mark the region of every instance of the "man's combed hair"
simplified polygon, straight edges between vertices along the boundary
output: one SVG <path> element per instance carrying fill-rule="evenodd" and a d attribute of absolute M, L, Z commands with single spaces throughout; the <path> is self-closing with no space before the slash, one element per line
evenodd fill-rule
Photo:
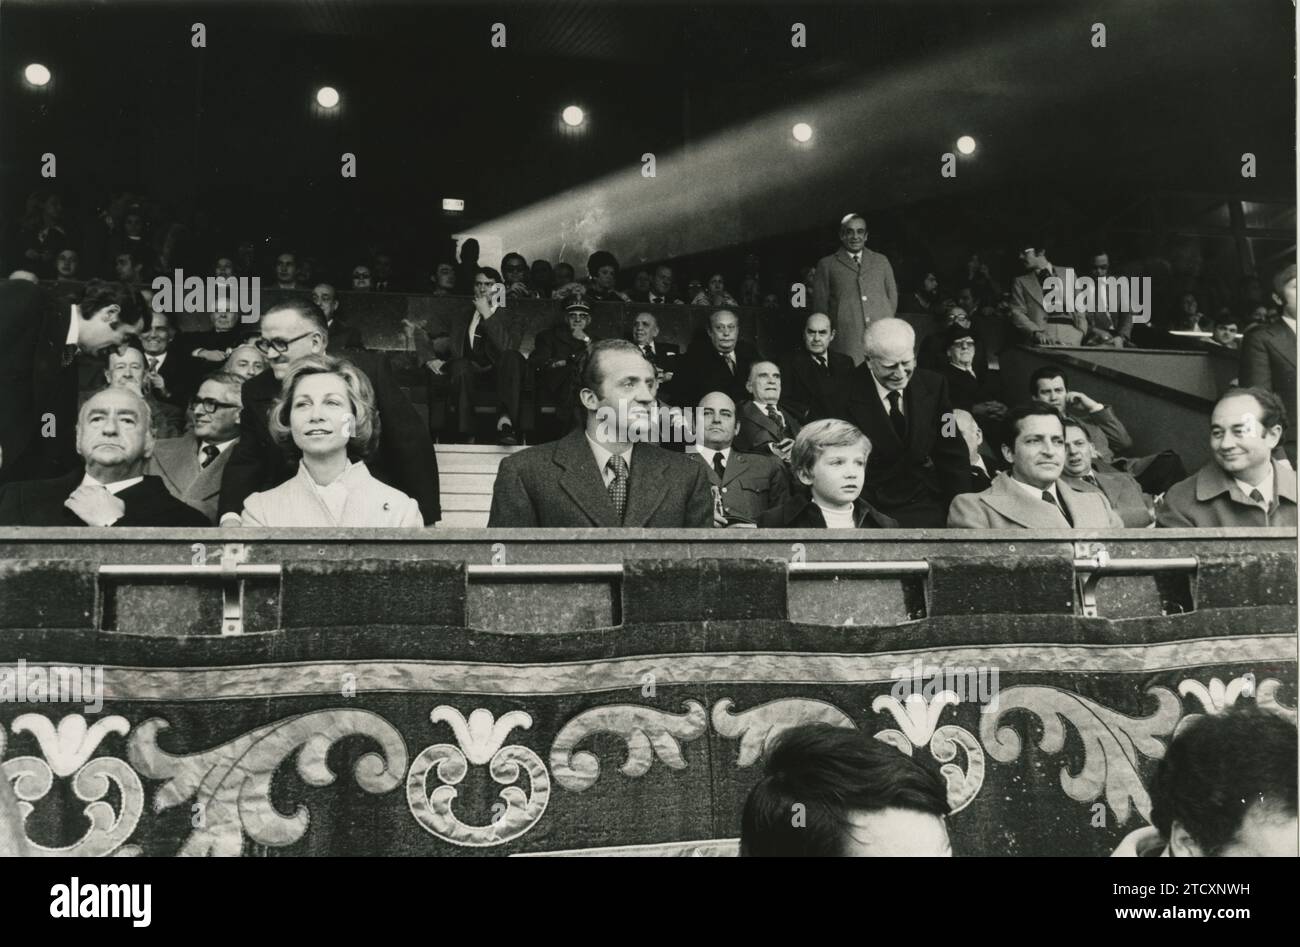
<path fill-rule="evenodd" d="M 1065 388 L 1069 391 L 1069 379 L 1064 370 L 1052 365 L 1038 367 L 1031 375 L 1028 384 L 1030 398 L 1037 398 L 1039 382 L 1046 379 L 1061 378 Z"/>
<path fill-rule="evenodd" d="M 200 383 L 209 381 L 229 387 L 235 393 L 242 408 L 242 387 L 245 380 L 240 376 L 223 368 L 210 373 L 203 378 Z"/>
<path fill-rule="evenodd" d="M 325 355 L 308 355 L 293 361 L 289 373 L 283 381 L 281 392 L 273 404 L 268 417 L 269 432 L 289 453 L 296 456 L 299 452 L 293 442 L 290 420 L 293 399 L 298 382 L 303 378 L 315 374 L 334 374 L 343 378 L 356 419 L 356 427 L 348 443 L 348 456 L 354 459 L 364 458 L 371 453 L 380 436 L 380 420 L 376 408 L 373 388 L 367 376 L 351 362 L 346 359 Z"/>
<path fill-rule="evenodd" d="M 1066 417 L 1053 406 L 1041 401 L 1034 400 L 1018 404 L 1010 408 L 1002 424 L 998 426 L 1000 434 L 999 446 L 1013 450 L 1019 433 L 1020 421 L 1032 416 L 1047 416 L 1056 417 L 1062 424 L 1062 431 L 1066 423 Z"/>
<path fill-rule="evenodd" d="M 294 292 L 284 295 L 263 311 L 262 317 L 284 310 L 292 310 L 297 312 L 313 324 L 316 330 L 321 333 L 324 341 L 328 344 L 328 321 L 323 311 L 315 302 L 309 294 L 298 292 Z"/>
<path fill-rule="evenodd" d="M 1273 392 L 1257 387 L 1244 388 L 1240 387 L 1234 387 L 1225 392 L 1220 398 L 1220 402 L 1230 397 L 1247 396 L 1254 398 L 1261 407 L 1260 422 L 1266 430 L 1276 426 L 1286 427 L 1287 415 L 1285 405 L 1279 396 Z"/>
<path fill-rule="evenodd" d="M 1174 822 L 1178 822 L 1208 856 L 1217 855 L 1235 838 L 1249 809 L 1258 805 L 1266 817 L 1294 818 L 1297 811 L 1297 727 L 1279 715 L 1248 705 L 1193 720 L 1175 735 L 1150 785 L 1152 823 L 1167 842 Z"/>
<path fill-rule="evenodd" d="M 129 325 L 138 325 L 144 320 L 146 313 L 143 301 L 139 294 L 138 290 L 122 282 L 112 282 L 93 278 L 85 284 L 81 295 L 77 302 L 82 319 L 90 319 L 97 312 L 111 305 L 116 305 L 120 308 L 119 321 Z"/>
<path fill-rule="evenodd" d="M 793 728 L 781 735 L 769 753 L 765 775 L 747 798 L 742 817 L 741 855 L 753 857 L 819 857 L 842 855 L 851 812 L 900 808 L 944 817 L 950 810 L 941 779 L 898 750 L 858 730 L 819 723 Z"/>
<path fill-rule="evenodd" d="M 604 380 L 602 365 L 604 355 L 608 353 L 625 352 L 644 358 L 644 354 L 640 348 L 631 341 L 623 339 L 602 339 L 592 343 L 586 352 L 579 355 L 572 376 L 572 389 L 568 399 L 574 407 L 574 419 L 576 426 L 581 427 L 585 424 L 587 410 L 580 400 L 579 396 L 583 388 L 598 392 Z"/>

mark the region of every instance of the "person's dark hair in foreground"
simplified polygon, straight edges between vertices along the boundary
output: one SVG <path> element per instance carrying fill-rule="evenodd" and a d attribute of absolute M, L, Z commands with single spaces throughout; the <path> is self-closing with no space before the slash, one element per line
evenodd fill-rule
<path fill-rule="evenodd" d="M 951 855 L 945 817 L 949 811 L 944 785 L 939 777 L 896 748 L 858 730 L 819 723 L 792 728 L 781 735 L 769 750 L 766 773 L 747 798 L 742 817 L 740 852 L 744 857 Z"/>
<path fill-rule="evenodd" d="M 1151 822 L 1173 856 L 1230 856 L 1297 855 L 1297 727 L 1280 716 L 1249 705 L 1193 720 L 1175 735 L 1150 787 L 1152 803 Z"/>

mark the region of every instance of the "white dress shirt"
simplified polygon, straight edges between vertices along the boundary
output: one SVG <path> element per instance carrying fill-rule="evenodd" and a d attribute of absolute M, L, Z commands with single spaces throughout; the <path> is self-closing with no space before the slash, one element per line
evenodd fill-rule
<path fill-rule="evenodd" d="M 872 375 L 872 379 L 885 410 L 886 415 L 889 415 L 891 410 L 891 403 L 889 397 L 893 390 L 885 387 Z M 905 397 L 905 389 L 899 391 L 899 412 L 906 418 Z"/>
<path fill-rule="evenodd" d="M 1253 486 L 1239 479 L 1233 478 L 1236 484 L 1248 501 L 1252 490 L 1257 490 L 1263 498 L 1262 508 L 1267 510 L 1271 507 L 1275 491 L 1273 466 L 1270 462 L 1267 474 L 1263 480 Z"/>
<path fill-rule="evenodd" d="M 235 443 L 238 438 L 235 438 L 214 444 L 219 453 L 218 456 L 226 451 L 229 447 Z M 206 457 L 203 448 L 207 445 L 203 442 L 199 442 L 197 458 L 201 468 Z"/>
<path fill-rule="evenodd" d="M 86 472 L 80 486 L 101 486 L 107 489 L 112 494 L 117 495 L 122 491 L 142 482 L 144 476 L 139 476 L 109 483 L 101 483 Z"/>
<path fill-rule="evenodd" d="M 606 466 L 613 452 L 587 435 L 587 439 L 603 481 L 607 487 L 611 484 L 614 478 L 614 472 Z M 627 466 L 630 475 L 631 458 L 633 453 L 630 444 L 621 455 Z"/>
<path fill-rule="evenodd" d="M 727 447 L 719 451 L 708 448 L 701 445 L 697 447 L 697 451 L 711 470 L 714 465 L 714 456 L 718 454 L 722 455 L 724 467 L 729 463 L 731 448 Z"/>

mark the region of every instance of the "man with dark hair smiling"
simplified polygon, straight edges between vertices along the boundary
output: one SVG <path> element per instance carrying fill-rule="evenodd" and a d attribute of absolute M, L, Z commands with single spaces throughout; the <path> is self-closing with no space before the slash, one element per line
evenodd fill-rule
<path fill-rule="evenodd" d="M 946 821 L 950 808 L 942 781 L 909 756 L 859 730 L 817 723 L 792 728 L 780 735 L 769 749 L 765 775 L 749 794 L 742 815 L 740 852 L 743 857 L 825 857 L 952 856 Z"/>
<path fill-rule="evenodd" d="M 238 525 L 245 499 L 252 493 L 269 490 L 295 475 L 296 468 L 272 436 L 268 426 L 268 412 L 294 359 L 309 355 L 324 355 L 330 342 L 324 315 L 310 297 L 297 293 L 270 306 L 263 314 L 257 346 L 267 359 L 268 368 L 243 384 L 240 435 L 224 472 L 218 509 L 221 525 Z M 384 355 L 360 350 L 348 352 L 349 359 L 367 376 L 373 387 L 382 430 L 377 445 L 367 462 L 373 475 L 416 500 L 428 526 L 441 519 L 437 462 L 425 425 L 396 381 Z"/>
<path fill-rule="evenodd" d="M 1296 471 L 1287 463 L 1272 457 L 1286 427 L 1286 412 L 1279 396 L 1261 388 L 1232 388 L 1214 406 L 1210 426 L 1211 461 L 1193 475 L 1169 488 L 1157 516 L 1158 527 L 1278 526 L 1295 528 L 1297 524 L 1297 494 Z"/>
<path fill-rule="evenodd" d="M 711 527 L 714 508 L 708 476 L 699 462 L 646 442 L 653 416 L 657 383 L 655 369 L 633 343 L 625 340 L 604 340 L 594 343 L 578 371 L 578 400 L 582 423 L 560 440 L 527 448 L 502 460 L 494 486 L 488 527 Z"/>
<path fill-rule="evenodd" d="M 1297 726 L 1277 714 L 1248 705 L 1231 707 L 1224 713 L 1188 716 L 1180 723 L 1150 785 L 1151 825 L 1130 833 L 1115 851 L 1114 856 L 1234 857 L 1271 856 L 1297 857 Z"/>
<path fill-rule="evenodd" d="M 1014 529 L 1122 528 L 1124 524 L 1102 492 L 1082 493 L 1060 482 L 1065 460 L 1064 419 L 1054 408 L 1041 402 L 1031 402 L 1011 408 L 1004 425 L 1001 452 L 1012 469 L 997 474 L 990 488 L 977 494 L 971 493 L 955 496 L 949 509 L 947 526 L 951 528 Z"/>

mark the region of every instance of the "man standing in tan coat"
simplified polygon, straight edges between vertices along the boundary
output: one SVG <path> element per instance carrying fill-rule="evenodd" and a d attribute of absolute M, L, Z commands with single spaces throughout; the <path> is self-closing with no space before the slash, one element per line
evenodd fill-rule
<path fill-rule="evenodd" d="M 835 333 L 831 348 L 851 357 L 856 365 L 865 357 L 864 332 L 868 324 L 879 319 L 896 316 L 898 293 L 892 267 L 886 257 L 865 248 L 868 232 L 865 219 L 861 215 L 851 214 L 841 220 L 840 233 L 841 248 L 818 261 L 814 272 L 812 290 L 812 311 L 826 313 L 831 317 Z"/>

